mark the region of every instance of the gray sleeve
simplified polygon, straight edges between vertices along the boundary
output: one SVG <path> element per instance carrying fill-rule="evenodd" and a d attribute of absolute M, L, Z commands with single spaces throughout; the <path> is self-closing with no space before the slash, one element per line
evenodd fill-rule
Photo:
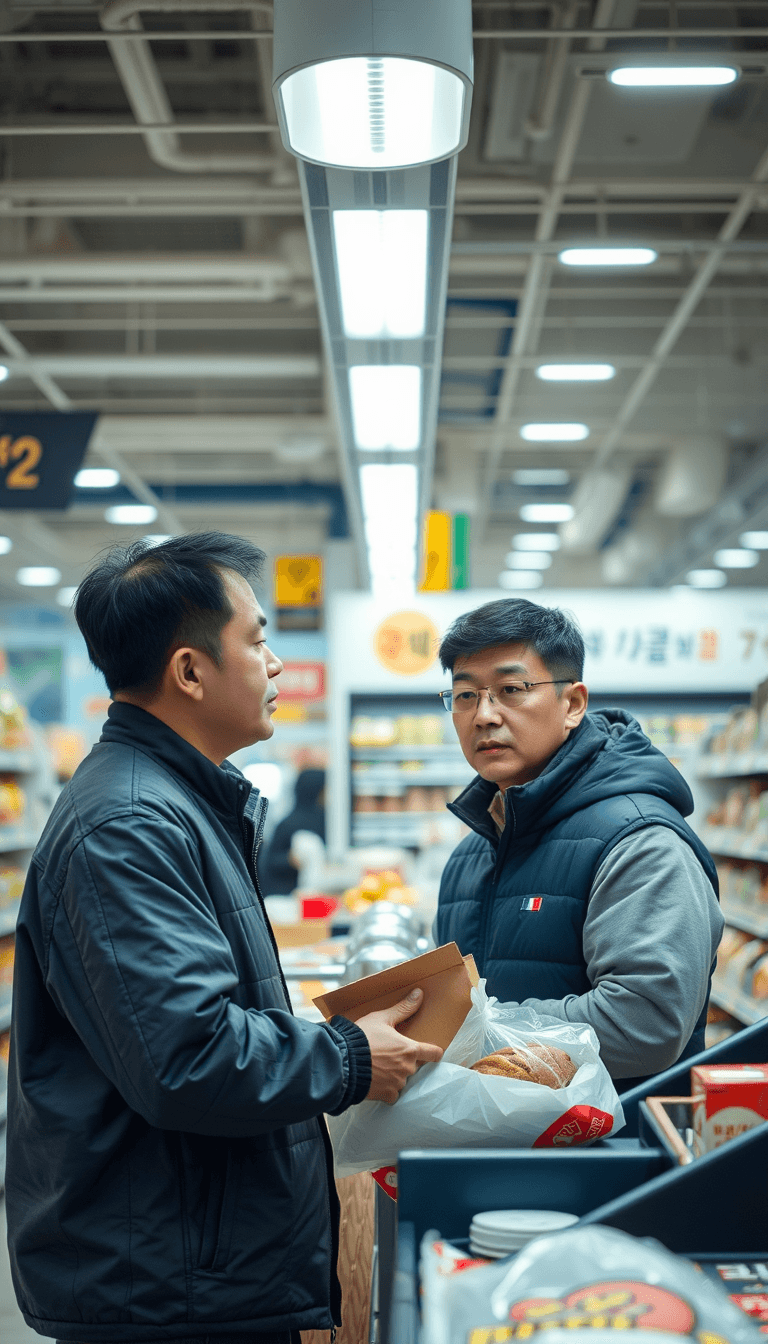
<path fill-rule="evenodd" d="M 583 945 L 591 991 L 559 1000 L 527 999 L 524 1005 L 546 1015 L 591 1024 L 599 1040 L 603 1059 L 614 1079 L 657 1073 L 673 1064 L 690 1037 L 705 1000 L 710 970 L 725 924 L 713 889 L 690 846 L 670 828 L 652 825 L 618 843 L 602 863 L 594 879 L 583 934 Z"/>

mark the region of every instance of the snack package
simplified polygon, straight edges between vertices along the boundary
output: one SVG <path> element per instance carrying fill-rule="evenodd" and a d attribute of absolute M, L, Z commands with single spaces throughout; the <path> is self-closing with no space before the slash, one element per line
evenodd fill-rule
<path fill-rule="evenodd" d="M 395 1164 L 399 1151 L 409 1148 L 556 1147 L 587 1143 L 616 1132 L 625 1122 L 617 1093 L 600 1057 L 597 1039 L 590 1027 L 537 1016 L 534 1012 L 487 997 L 484 979 L 471 990 L 472 1008 L 439 1063 L 423 1066 L 409 1081 L 394 1106 L 366 1101 L 328 1120 L 334 1151 L 337 1177 Z M 479 1072 L 471 1066 L 497 1050 L 515 1048 L 523 1058 L 535 1061 L 536 1071 L 546 1076 L 543 1083 Z M 542 1059 L 541 1050 L 565 1051 L 577 1069 L 567 1086 L 552 1087 L 552 1072 Z"/>
<path fill-rule="evenodd" d="M 422 1344 L 502 1344 L 515 1340 L 536 1344 L 538 1335 L 549 1344 L 609 1344 L 631 1329 L 633 1344 L 663 1344 L 681 1336 L 703 1344 L 758 1344 L 760 1331 L 729 1299 L 726 1293 L 685 1260 L 674 1255 L 653 1239 L 637 1239 L 609 1227 L 593 1226 L 566 1230 L 532 1242 L 513 1258 L 438 1280 L 437 1257 L 432 1253 L 436 1234 L 428 1232 L 421 1249 L 424 1330 Z"/>
<path fill-rule="evenodd" d="M 748 1130 L 768 1121 L 768 1064 L 729 1063 L 729 1064 L 694 1066 L 691 1070 L 691 1086 L 693 1101 L 694 1152 L 699 1156 L 716 1148 Z"/>

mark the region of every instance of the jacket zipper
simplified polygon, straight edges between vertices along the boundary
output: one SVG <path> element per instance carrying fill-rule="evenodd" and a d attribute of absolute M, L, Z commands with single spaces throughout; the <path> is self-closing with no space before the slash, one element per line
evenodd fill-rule
<path fill-rule="evenodd" d="M 516 829 L 516 816 L 512 805 L 505 796 L 505 807 L 507 822 L 504 833 L 501 837 L 495 863 L 493 884 L 489 896 L 482 909 L 479 943 L 481 966 L 485 967 L 487 959 L 487 943 L 491 912 L 494 903 L 499 880 L 502 862 L 506 857 L 509 846 L 515 839 Z M 510 818 L 512 825 L 511 832 L 505 841 L 506 834 Z"/>

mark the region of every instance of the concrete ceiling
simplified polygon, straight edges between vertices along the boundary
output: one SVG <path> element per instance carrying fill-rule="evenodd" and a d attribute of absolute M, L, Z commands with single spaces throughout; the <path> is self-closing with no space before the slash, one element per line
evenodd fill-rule
<path fill-rule="evenodd" d="M 556 555 L 544 586 L 676 582 L 689 567 L 710 564 L 714 545 L 734 544 L 741 530 L 768 524 L 755 483 L 768 433 L 768 4 L 726 5 L 713 0 L 597 0 L 597 4 L 488 1 L 474 5 L 476 80 L 469 145 L 460 156 L 433 494 L 434 506 L 468 510 L 473 516 L 473 581 L 494 586 L 526 500 L 586 500 L 591 510 L 580 543 Z M 329 486 L 343 487 L 296 171 L 274 129 L 268 6 L 206 4 L 141 13 L 148 39 L 119 43 L 119 6 L 0 1 L 0 341 L 11 375 L 0 387 L 0 408 L 85 408 L 102 413 L 88 461 L 120 463 L 124 482 L 139 499 L 160 498 L 162 530 L 217 525 L 256 538 L 269 550 L 344 548 Z M 15 551 L 0 560 L 0 592 L 18 597 L 13 578 L 21 555 L 58 556 L 66 584 L 76 582 L 93 554 L 131 530 L 108 525 L 91 499 L 60 515 L 4 515 Z M 614 89 L 601 74 L 617 53 L 666 50 L 670 23 L 680 52 L 710 51 L 746 67 L 740 82 L 722 91 L 651 94 Z M 674 455 L 692 444 L 704 461 L 722 456 L 721 485 L 690 516 L 658 511 Z M 600 241 L 653 246 L 660 259 L 645 270 L 576 270 L 556 260 L 562 245 Z M 618 374 L 607 384 L 553 385 L 535 377 L 541 361 L 612 361 Z M 519 437 L 523 423 L 582 420 L 591 430 L 582 444 L 534 445 Z M 513 471 L 529 466 L 567 468 L 569 485 L 545 491 L 513 484 Z M 729 577 L 732 584 L 768 583 L 768 559 Z M 295 487 L 260 499 L 245 486 Z M 218 489 L 243 485 L 240 498 Z M 164 29 L 174 40 L 148 40 Z M 606 40 L 603 27 L 626 34 Z"/>

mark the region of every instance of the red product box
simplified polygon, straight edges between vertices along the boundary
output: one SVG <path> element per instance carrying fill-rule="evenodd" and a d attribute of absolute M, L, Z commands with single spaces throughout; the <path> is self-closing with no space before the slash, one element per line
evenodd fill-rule
<path fill-rule="evenodd" d="M 694 1150 L 698 1156 L 717 1148 L 731 1139 L 768 1120 L 768 1064 L 723 1064 L 706 1066 L 696 1066 L 691 1069 L 691 1086 L 693 1105 Z"/>

